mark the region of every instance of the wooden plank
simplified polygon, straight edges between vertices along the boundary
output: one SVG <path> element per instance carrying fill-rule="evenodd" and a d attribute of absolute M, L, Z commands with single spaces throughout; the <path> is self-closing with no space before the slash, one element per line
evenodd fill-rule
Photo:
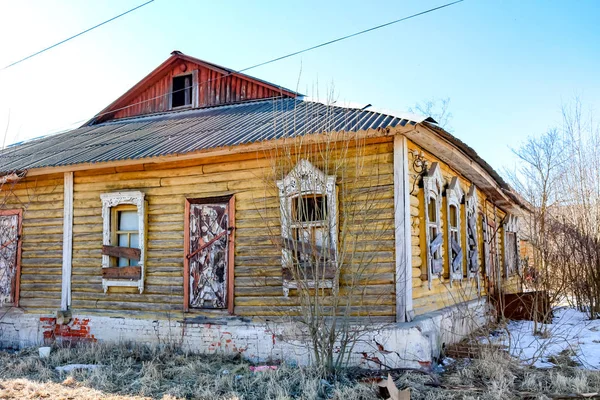
<path fill-rule="evenodd" d="M 289 280 L 295 280 L 295 275 L 302 279 L 311 281 L 316 279 L 317 280 L 330 280 L 335 278 L 336 273 L 336 269 L 334 264 L 330 263 L 319 263 L 319 265 L 314 265 L 298 266 L 296 273 L 289 268 L 284 267 L 282 270 L 283 278 Z"/>
<path fill-rule="evenodd" d="M 314 245 L 305 242 L 287 238 L 280 237 L 281 245 L 286 249 L 293 252 L 301 254 L 308 254 L 320 259 L 324 258 L 332 260 L 336 258 L 336 253 L 334 249 L 328 248 L 323 248 L 322 246 Z"/>
<path fill-rule="evenodd" d="M 235 271 L 234 267 L 235 255 L 235 229 L 236 225 L 235 216 L 235 195 L 229 200 L 228 209 L 229 225 L 230 231 L 228 239 L 227 269 L 228 267 L 227 276 L 227 306 L 229 315 L 234 313 L 234 295 Z"/>
<path fill-rule="evenodd" d="M 116 257 L 121 258 L 126 258 L 134 260 L 139 261 L 141 257 L 141 250 L 136 248 L 132 248 L 117 246 L 113 246 L 103 245 L 101 254 L 104 255 Z"/>
<path fill-rule="evenodd" d="M 61 310 L 67 310 L 71 303 L 71 278 L 73 251 L 73 179 L 73 172 L 64 172 L 64 186 L 63 202 L 64 206 L 63 217 L 63 225 L 62 229 L 63 233 L 62 254 L 62 279 Z"/>
<path fill-rule="evenodd" d="M 441 273 L 443 269 L 443 261 L 440 257 L 440 259 L 433 259 L 431 263 L 432 265 L 432 273 L 437 274 Z"/>
<path fill-rule="evenodd" d="M 462 248 L 461 247 L 454 238 L 451 238 L 451 244 L 452 250 L 453 250 L 455 254 L 461 253 L 462 252 Z"/>
<path fill-rule="evenodd" d="M 432 255 L 441 247 L 443 240 L 442 234 L 440 232 L 436 237 L 436 238 L 431 241 L 429 248 L 430 254 L 432 254 Z"/>
<path fill-rule="evenodd" d="M 103 278 L 108 279 L 131 279 L 135 280 L 140 279 L 141 275 L 141 267 L 137 266 L 138 267 L 116 267 L 102 268 L 102 274 Z"/>

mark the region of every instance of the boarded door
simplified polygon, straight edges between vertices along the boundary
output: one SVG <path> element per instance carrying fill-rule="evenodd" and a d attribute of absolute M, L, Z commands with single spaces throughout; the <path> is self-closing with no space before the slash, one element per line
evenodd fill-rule
<path fill-rule="evenodd" d="M 191 200 L 186 203 L 186 218 L 185 279 L 184 306 L 185 310 L 194 309 L 226 309 L 233 312 L 233 210 L 234 206 L 233 198 L 225 199 L 214 199 Z"/>
<path fill-rule="evenodd" d="M 21 210 L 0 210 L 0 305 L 8 303 L 18 306 L 19 294 L 20 266 L 20 255 L 21 245 L 20 241 L 21 223 Z"/>

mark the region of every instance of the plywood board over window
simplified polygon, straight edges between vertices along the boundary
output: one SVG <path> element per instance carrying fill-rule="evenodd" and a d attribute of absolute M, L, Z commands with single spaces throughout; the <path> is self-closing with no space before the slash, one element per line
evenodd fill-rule
<path fill-rule="evenodd" d="M 22 210 L 0 210 L 0 306 L 5 305 L 19 306 L 20 276 L 21 244 L 22 220 Z"/>
<path fill-rule="evenodd" d="M 224 198 L 186 199 L 185 213 L 184 276 L 184 310 L 195 309 L 209 309 L 234 311 L 234 237 L 235 201 L 233 196 Z"/>

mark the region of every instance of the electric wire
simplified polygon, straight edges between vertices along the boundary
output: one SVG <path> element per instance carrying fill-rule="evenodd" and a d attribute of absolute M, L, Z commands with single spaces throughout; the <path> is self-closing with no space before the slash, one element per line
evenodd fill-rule
<path fill-rule="evenodd" d="M 32 58 L 49 50 L 73 39 L 97 28 L 110 22 L 115 20 L 140 8 L 144 6 L 153 2 L 155 0 L 150 0 L 146 2 L 118 15 L 113 17 L 85 30 L 52 45 L 36 52 L 26 57 L 12 63 L 1 69 L 5 70 L 20 63 L 24 61 Z"/>
<path fill-rule="evenodd" d="M 252 69 L 269 64 L 297 55 L 310 51 L 363 34 L 423 15 L 451 6 L 464 1 L 465 0 L 458 0 L 417 13 L 382 24 L 357 32 L 316 45 L 294 52 L 253 65 L 236 71 L 232 71 L 217 78 L 210 79 L 203 82 L 198 82 L 190 86 L 161 94 L 161 95 L 146 99 L 126 106 L 102 113 L 97 114 L 90 120 L 93 120 L 107 114 L 112 114 L 125 109 L 149 102 L 168 95 L 192 88 L 196 88 L 200 85 L 206 84 L 216 80 L 220 80 L 235 74 L 239 74 Z M 280 90 L 284 88 L 279 87 Z"/>

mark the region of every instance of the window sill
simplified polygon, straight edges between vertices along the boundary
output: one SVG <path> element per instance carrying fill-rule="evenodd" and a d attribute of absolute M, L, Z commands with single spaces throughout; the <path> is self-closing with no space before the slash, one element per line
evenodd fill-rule
<path fill-rule="evenodd" d="M 283 279 L 283 289 L 284 297 L 289 297 L 289 289 L 298 289 L 298 285 L 296 281 L 292 281 Z M 334 287 L 334 283 L 333 279 L 327 279 L 319 281 L 319 287 L 323 289 L 331 289 Z M 305 286 L 309 288 L 314 288 L 316 285 L 316 281 L 312 280 L 308 280 L 304 282 Z"/>
<path fill-rule="evenodd" d="M 171 107 L 170 110 L 173 111 L 180 110 L 189 109 L 193 108 L 193 104 L 188 104 L 190 105 L 184 105 L 175 107 Z"/>
<path fill-rule="evenodd" d="M 106 279 L 102 278 L 102 284 L 105 295 L 108 291 L 109 287 L 137 287 L 141 295 L 144 289 L 143 279 L 136 280 L 120 279 Z"/>

